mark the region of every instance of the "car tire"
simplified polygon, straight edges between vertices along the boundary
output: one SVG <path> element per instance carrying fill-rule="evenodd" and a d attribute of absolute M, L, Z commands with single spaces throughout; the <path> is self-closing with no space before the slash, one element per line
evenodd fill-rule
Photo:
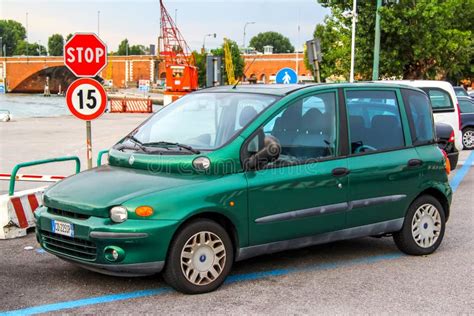
<path fill-rule="evenodd" d="M 449 163 L 450 161 L 451 170 L 455 170 L 457 167 L 458 162 L 459 158 L 459 153 L 456 151 L 454 155 L 452 154 L 448 155 Z"/>
<path fill-rule="evenodd" d="M 469 150 L 470 150 L 474 149 L 474 128 L 470 127 L 469 128 L 465 128 L 462 132 L 462 140 L 463 148 Z"/>
<path fill-rule="evenodd" d="M 234 257 L 234 249 L 229 235 L 223 227 L 214 221 L 207 219 L 200 219 L 189 223 L 177 233 L 170 246 L 166 264 L 164 269 L 163 276 L 167 283 L 178 291 L 187 294 L 199 294 L 209 292 L 215 290 L 222 284 L 232 268 Z"/>
<path fill-rule="evenodd" d="M 445 228 L 445 210 L 439 201 L 431 195 L 424 195 L 417 198 L 410 206 L 405 217 L 403 226 L 401 231 L 393 234 L 394 241 L 398 248 L 403 252 L 410 255 L 427 255 L 433 253 L 440 245 L 444 236 Z"/>

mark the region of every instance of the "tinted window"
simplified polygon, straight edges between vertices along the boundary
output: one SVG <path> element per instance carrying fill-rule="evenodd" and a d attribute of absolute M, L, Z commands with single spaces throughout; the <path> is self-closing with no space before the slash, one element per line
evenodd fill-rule
<path fill-rule="evenodd" d="M 468 100 L 459 100 L 459 104 L 461 112 L 462 113 L 474 113 L 474 101 Z"/>
<path fill-rule="evenodd" d="M 282 148 L 280 158 L 272 164 L 277 165 L 292 163 L 297 163 L 320 158 L 335 156 L 336 148 L 336 98 L 335 93 L 330 92 L 316 95 L 301 99 L 293 103 L 279 113 L 268 123 L 263 128 L 265 135 L 275 137 L 279 142 Z"/>
<path fill-rule="evenodd" d="M 467 92 L 464 88 L 460 87 L 454 87 L 455 92 L 456 96 L 469 96 Z"/>
<path fill-rule="evenodd" d="M 367 91 L 347 91 L 346 96 L 347 110 L 349 118 L 349 128 L 351 147 L 351 153 L 357 153 L 390 149 L 405 146 L 403 132 L 398 104 L 395 92 L 391 91 Z"/>
<path fill-rule="evenodd" d="M 441 89 L 435 88 L 422 88 L 428 95 L 431 101 L 432 107 L 434 112 L 446 110 L 454 110 L 454 107 L 451 100 L 449 93 Z"/>
<path fill-rule="evenodd" d="M 416 145 L 433 141 L 434 137 L 433 120 L 429 99 L 426 94 L 411 90 L 403 90 L 404 101 L 410 121 L 412 138 L 413 138 L 413 143 Z"/>

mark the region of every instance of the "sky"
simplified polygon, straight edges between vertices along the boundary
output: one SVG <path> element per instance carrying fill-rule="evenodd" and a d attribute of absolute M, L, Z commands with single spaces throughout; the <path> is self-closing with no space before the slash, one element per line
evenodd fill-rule
<path fill-rule="evenodd" d="M 130 45 L 137 44 L 149 45 L 157 42 L 160 25 L 160 9 L 159 0 L 121 0 L 117 1 L 107 0 L 48 0 L 0 0 L 0 19 L 12 19 L 26 25 L 26 18 L 28 14 L 28 36 L 30 42 L 38 42 L 45 46 L 49 36 L 54 33 L 67 34 L 77 32 L 99 32 L 100 37 L 106 42 L 109 51 L 116 51 L 121 39 L 128 38 Z M 235 40 L 241 46 L 243 41 L 243 30 L 246 22 L 255 22 L 255 24 L 247 25 L 246 44 L 252 37 L 260 32 L 273 31 L 279 32 L 288 37 L 294 46 L 302 51 L 303 43 L 311 38 L 316 24 L 322 22 L 329 11 L 321 7 L 316 0 L 209 0 L 202 1 L 182 0 L 164 0 L 165 6 L 174 20 L 176 14 L 177 25 L 191 49 L 201 49 L 205 34 L 217 33 L 216 39 L 210 37 L 206 37 L 206 48 L 214 48 L 220 45 L 225 37 Z"/>

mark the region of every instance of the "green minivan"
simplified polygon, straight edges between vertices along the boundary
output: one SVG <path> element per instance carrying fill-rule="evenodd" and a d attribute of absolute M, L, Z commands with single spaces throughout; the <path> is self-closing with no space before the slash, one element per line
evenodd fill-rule
<path fill-rule="evenodd" d="M 154 114 L 110 149 L 108 163 L 67 178 L 45 191 L 43 205 L 35 211 L 37 240 L 46 251 L 87 269 L 111 275 L 140 276 L 163 272 L 164 280 L 183 293 L 201 293 L 214 290 L 223 283 L 234 262 L 255 256 L 340 240 L 368 236 L 392 236 L 400 251 L 413 255 L 425 255 L 434 252 L 442 242 L 452 197 L 445 157 L 436 144 L 430 100 L 424 92 L 416 88 L 394 84 L 359 83 L 353 84 L 285 85 L 254 85 L 226 86 L 204 89 L 185 96 Z"/>

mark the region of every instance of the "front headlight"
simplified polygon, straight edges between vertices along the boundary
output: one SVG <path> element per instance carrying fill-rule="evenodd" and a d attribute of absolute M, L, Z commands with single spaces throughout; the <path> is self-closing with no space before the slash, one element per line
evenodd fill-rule
<path fill-rule="evenodd" d="M 120 223 L 124 222 L 128 217 L 128 212 L 126 208 L 122 206 L 115 206 L 111 208 L 110 213 L 110 218 L 113 222 Z"/>

